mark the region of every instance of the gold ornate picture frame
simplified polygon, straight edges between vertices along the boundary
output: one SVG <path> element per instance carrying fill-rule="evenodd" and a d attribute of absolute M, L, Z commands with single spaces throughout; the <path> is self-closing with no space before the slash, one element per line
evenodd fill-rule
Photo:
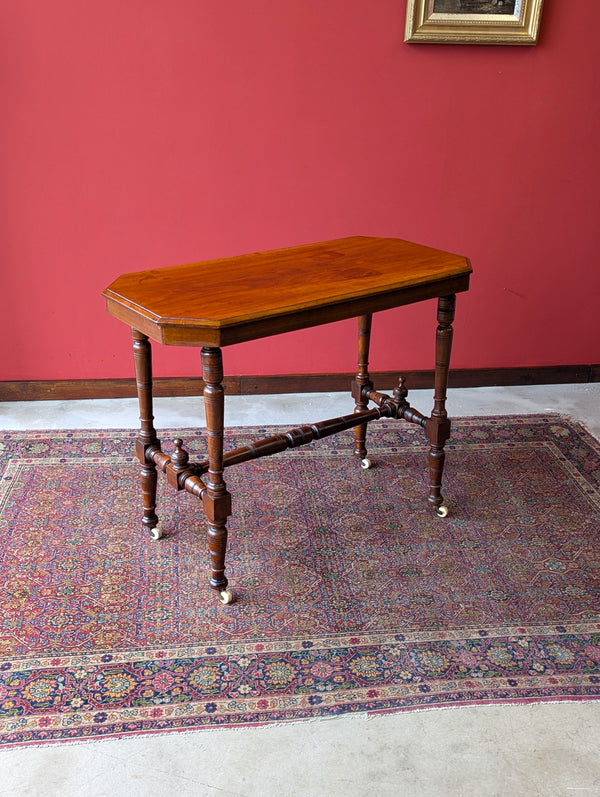
<path fill-rule="evenodd" d="M 453 43 L 535 45 L 537 40 L 543 0 L 408 0 L 406 13 L 405 42 L 412 43 Z"/>

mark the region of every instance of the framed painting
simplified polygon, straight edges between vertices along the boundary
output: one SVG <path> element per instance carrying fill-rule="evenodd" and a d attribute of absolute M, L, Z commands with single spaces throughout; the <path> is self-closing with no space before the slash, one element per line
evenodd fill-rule
<path fill-rule="evenodd" d="M 527 45 L 534 45 L 537 40 L 543 0 L 408 0 L 406 16 L 405 42 L 416 43 L 516 44 Z"/>

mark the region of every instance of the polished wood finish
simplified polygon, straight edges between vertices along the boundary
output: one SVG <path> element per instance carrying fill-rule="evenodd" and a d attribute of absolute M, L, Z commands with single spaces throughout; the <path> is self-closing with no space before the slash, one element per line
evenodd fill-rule
<path fill-rule="evenodd" d="M 224 590 L 227 586 L 227 579 L 224 574 L 225 568 L 225 555 L 227 539 L 227 519 L 231 512 L 231 497 L 227 490 L 223 477 L 224 390 L 222 385 L 223 375 L 222 355 L 220 349 L 203 347 L 201 354 L 203 378 L 205 382 L 204 394 L 208 444 L 208 480 L 203 497 L 203 506 L 209 525 L 209 547 L 211 559 L 211 574 L 210 585 L 217 590 Z"/>
<path fill-rule="evenodd" d="M 466 258 L 397 239 L 357 237 L 334 241 L 124 275 L 116 279 L 104 292 L 108 312 L 156 341 L 169 345 L 218 347 L 353 317 L 466 290 L 468 286 L 471 267 Z"/>
<path fill-rule="evenodd" d="M 372 325 L 372 313 L 358 318 L 358 371 L 355 379 L 351 385 L 351 391 L 355 401 L 355 413 L 360 413 L 367 409 L 370 399 L 363 393 L 364 388 L 373 389 L 373 383 L 370 378 L 368 369 L 371 331 Z M 367 424 L 363 423 L 355 428 L 355 442 L 354 455 L 361 459 L 365 459 L 367 454 L 366 443 Z"/>
<path fill-rule="evenodd" d="M 429 500 L 435 508 L 439 507 L 443 502 L 441 491 L 442 476 L 445 459 L 444 446 L 450 435 L 450 426 L 445 405 L 451 349 L 453 336 L 452 323 L 454 319 L 456 299 L 454 295 L 438 298 L 438 325 L 436 333 L 436 359 L 434 393 L 434 406 L 431 416 L 427 421 L 425 428 L 427 436 L 431 445 L 429 455 L 430 485 L 430 493 Z"/>
<path fill-rule="evenodd" d="M 132 330 L 133 341 L 133 355 L 140 412 L 140 427 L 136 440 L 136 453 L 141 465 L 140 473 L 143 508 L 143 516 L 142 523 L 149 530 L 154 529 L 158 523 L 156 512 L 157 474 L 152 454 L 153 450 L 160 451 L 160 442 L 157 437 L 153 424 L 152 373 L 151 348 L 147 337 L 136 330 Z"/>
<path fill-rule="evenodd" d="M 224 603 L 231 600 L 225 569 L 228 518 L 231 514 L 231 497 L 224 480 L 224 469 L 255 458 L 269 456 L 354 427 L 355 431 L 354 454 L 368 467 L 366 437 L 368 423 L 382 417 L 401 419 L 422 426 L 429 441 L 430 503 L 442 516 L 445 512 L 441 491 L 445 445 L 451 430 L 445 407 L 456 293 L 468 289 L 471 266 L 465 258 L 396 239 L 354 237 L 307 246 L 121 276 L 104 292 L 109 312 L 132 326 L 136 380 L 140 411 L 140 430 L 136 439 L 136 452 L 141 464 L 143 523 L 157 539 L 160 535 L 155 507 L 158 469 L 163 472 L 172 488 L 187 491 L 201 499 L 209 527 L 208 534 L 211 567 L 210 586 L 219 592 Z M 304 426 L 254 442 L 234 451 L 224 452 L 224 383 L 222 345 L 358 316 L 358 370 L 350 386 L 355 405 L 352 414 Z M 409 405 L 405 376 L 399 378 L 391 396 L 375 389 L 368 367 L 373 312 L 431 298 L 438 299 L 433 411 L 430 418 Z M 181 439 L 176 439 L 172 456 L 162 451 L 153 423 L 151 351 L 149 337 L 169 345 L 192 345 L 200 347 L 209 459 L 192 463 Z"/>

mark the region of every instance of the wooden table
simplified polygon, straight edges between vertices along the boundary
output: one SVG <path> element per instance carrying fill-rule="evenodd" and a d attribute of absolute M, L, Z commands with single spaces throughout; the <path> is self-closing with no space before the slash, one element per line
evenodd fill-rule
<path fill-rule="evenodd" d="M 224 480 L 224 469 L 251 459 L 271 455 L 353 427 L 355 431 L 354 453 L 362 467 L 370 467 L 365 442 L 368 422 L 383 417 L 402 419 L 422 426 L 429 442 L 430 504 L 441 518 L 448 513 L 441 492 L 445 445 L 451 430 L 445 407 L 456 293 L 468 290 L 471 267 L 467 258 L 393 238 L 352 237 L 332 241 L 168 268 L 123 274 L 103 292 L 110 313 L 131 327 L 141 426 L 136 439 L 136 454 L 141 464 L 142 522 L 154 540 L 162 536 L 156 512 L 157 470 L 164 472 L 169 483 L 175 490 L 185 490 L 201 499 L 207 520 L 211 566 L 210 586 L 217 591 L 225 605 L 234 599 L 225 574 L 227 519 L 231 514 L 231 498 Z M 356 405 L 352 414 L 290 430 L 228 453 L 223 450 L 224 406 L 222 347 L 233 344 L 349 318 L 358 317 L 358 371 L 350 389 Z M 367 371 L 372 313 L 433 298 L 438 298 L 436 342 L 434 404 L 430 418 L 410 406 L 403 376 L 391 396 L 376 391 Z M 200 346 L 208 444 L 208 460 L 193 463 L 179 439 L 172 457 L 163 452 L 153 424 L 151 339 L 166 345 Z"/>

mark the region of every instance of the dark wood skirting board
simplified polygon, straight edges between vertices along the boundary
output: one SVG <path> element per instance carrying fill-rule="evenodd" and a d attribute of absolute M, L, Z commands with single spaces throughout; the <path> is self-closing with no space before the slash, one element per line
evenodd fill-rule
<path fill-rule="evenodd" d="M 450 370 L 449 387 L 465 387 L 508 386 L 600 382 L 600 364 L 532 367 L 460 369 Z M 0 401 L 94 399 L 136 397 L 135 379 L 91 379 L 83 380 L 10 381 L 0 382 Z M 330 374 L 302 374 L 224 377 L 224 386 L 227 394 L 250 395 L 288 393 L 349 391 L 354 372 Z M 408 389 L 433 388 L 433 370 L 397 372 L 373 372 L 372 376 L 376 389 L 393 389 L 400 373 L 404 374 Z M 201 378 L 170 377 L 154 379 L 154 396 L 196 396 L 202 393 L 204 384 Z"/>

